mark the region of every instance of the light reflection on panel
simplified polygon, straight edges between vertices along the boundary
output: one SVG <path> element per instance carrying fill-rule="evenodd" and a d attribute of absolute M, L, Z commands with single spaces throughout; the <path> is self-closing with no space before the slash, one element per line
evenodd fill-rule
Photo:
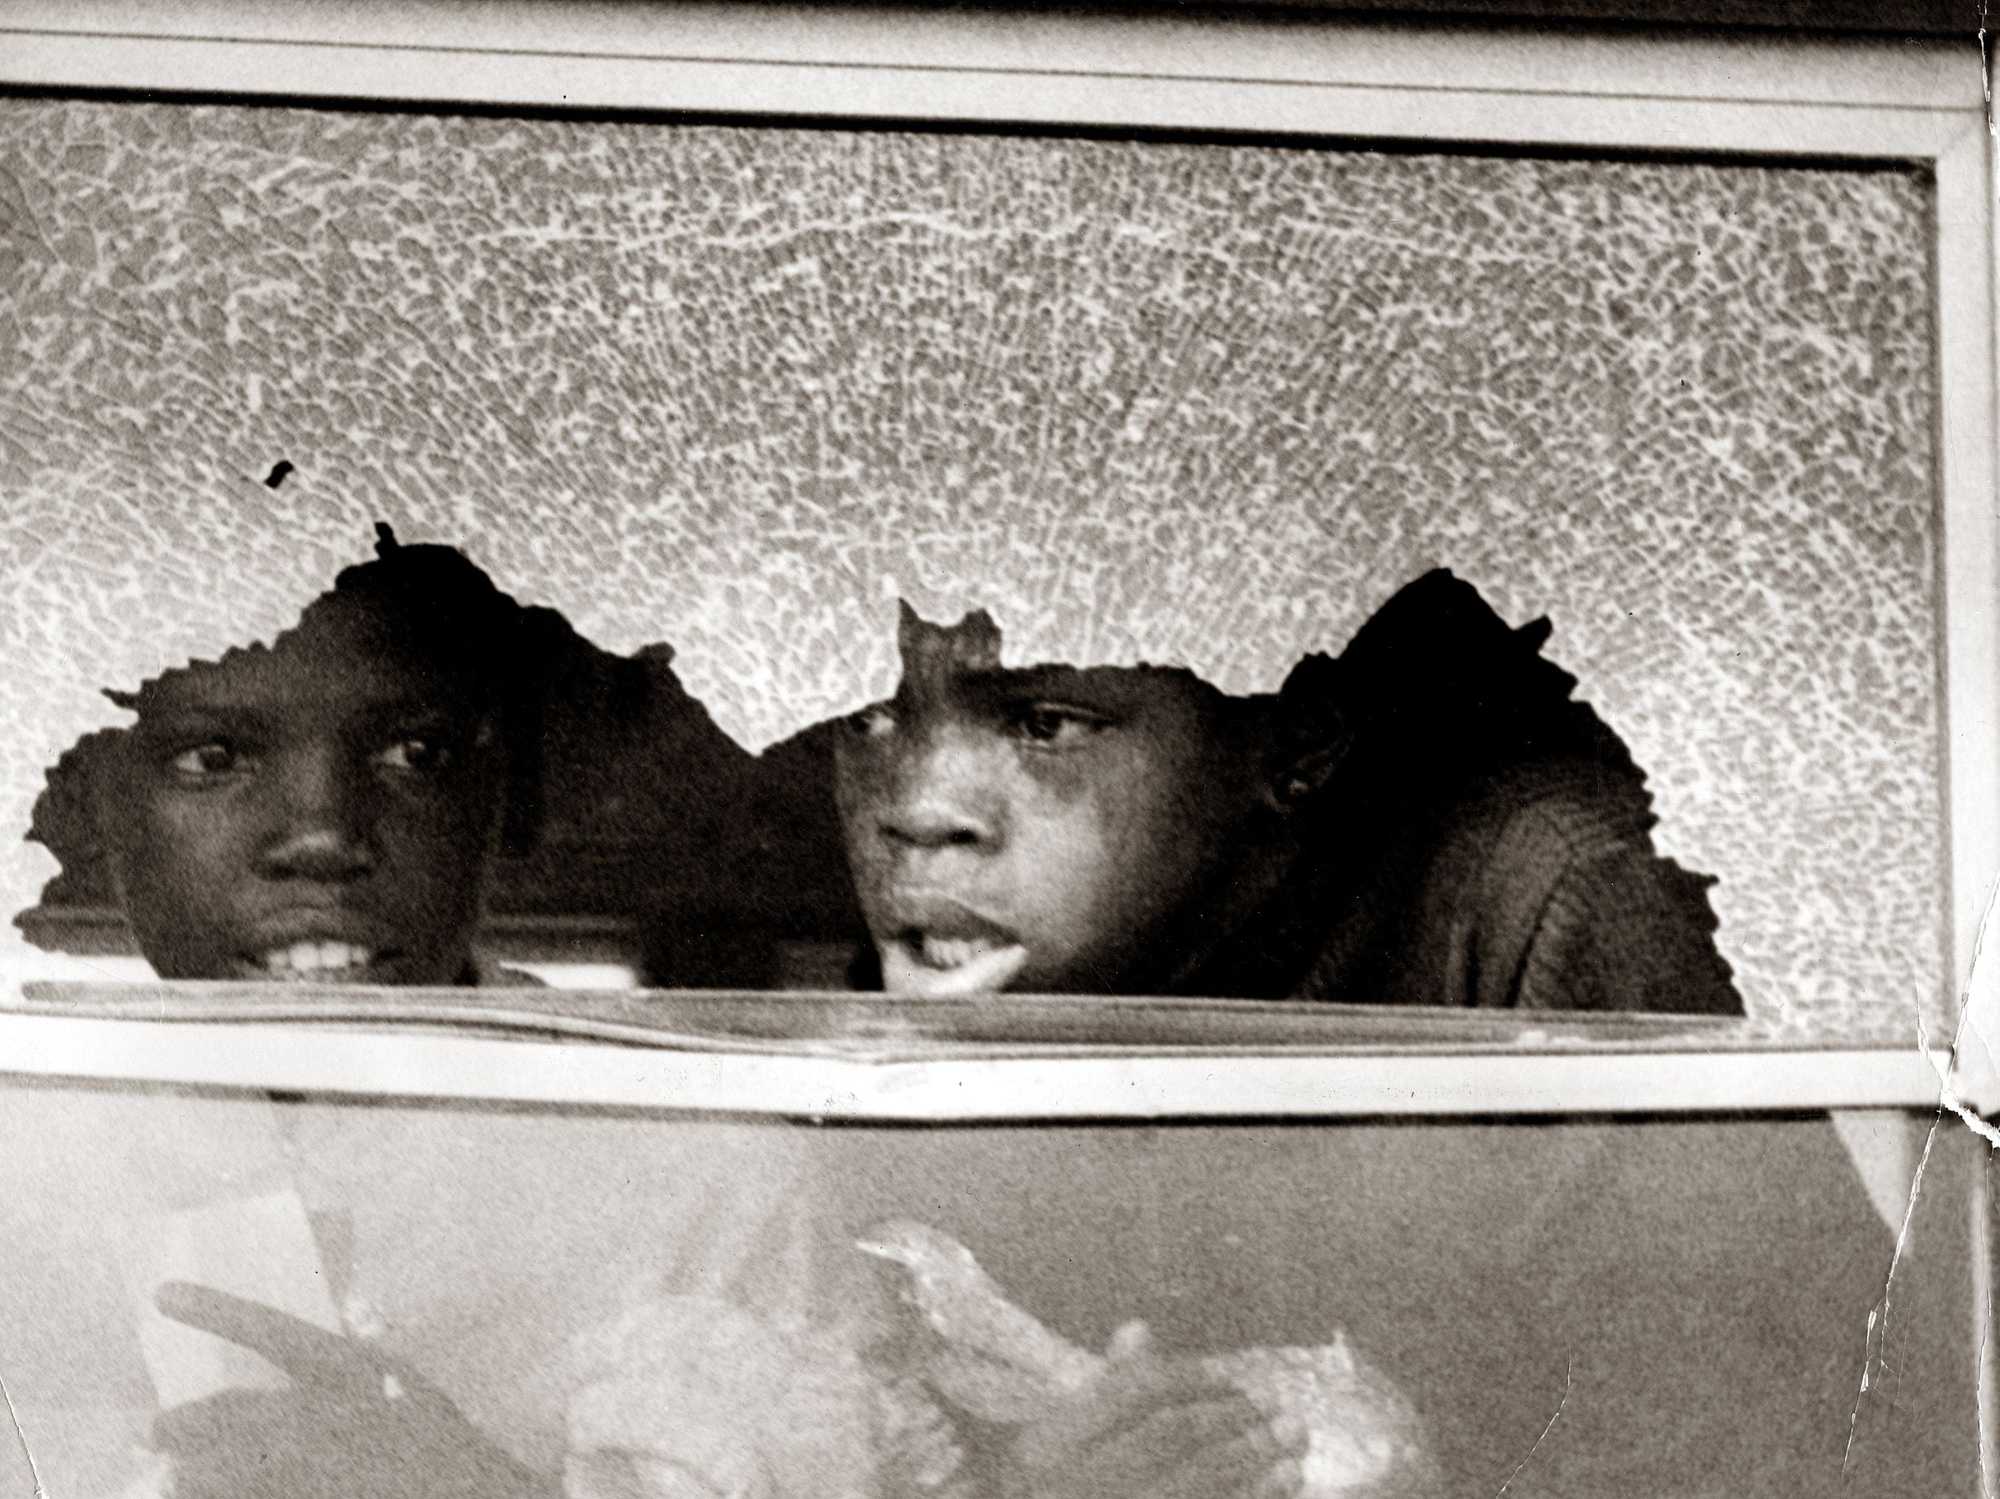
<path fill-rule="evenodd" d="M 1899 1250 L 1879 1148 L 1868 1183 L 1827 1117 L 872 1128 L 687 1115 L 377 1103 L 16 1082 L 1 1093 L 0 1367 L 51 1493 L 112 1494 L 149 1470 L 137 1450 L 158 1410 L 244 1384 L 282 1386 L 257 1361 L 151 1311 L 158 1282 L 197 1281 L 344 1331 L 446 1396 L 457 1415 L 425 1429 L 432 1480 L 478 1450 L 579 1495 L 636 1452 L 770 1494 L 994 1493 L 1017 1429 L 1081 1396 L 1122 1323 L 1145 1319 L 1160 1350 L 1255 1365 L 1293 1347 L 1309 1415 L 1308 1473 L 1327 1495 L 1406 1491 L 1337 1483 L 1382 1461 L 1358 1436 L 1379 1434 L 1433 1493 L 1602 1494 L 1826 1494 L 1847 1474 L 1865 1494 L 1971 1494 L 1976 1450 L 1969 1210 L 1979 1167 L 1961 1130 L 1937 1135 Z M 1886 1112 L 1858 1131 L 1914 1157 L 1929 1120 Z M 385 1485 L 399 1454 L 381 1443 L 354 1461 Z"/>

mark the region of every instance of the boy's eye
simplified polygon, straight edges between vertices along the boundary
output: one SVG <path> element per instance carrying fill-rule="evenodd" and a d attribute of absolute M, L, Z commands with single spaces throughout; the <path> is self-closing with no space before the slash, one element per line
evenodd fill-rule
<path fill-rule="evenodd" d="M 1008 729 L 1016 737 L 1040 748 L 1070 748 L 1108 728 L 1113 720 L 1103 715 L 1068 705 L 1037 702 L 1018 705 L 1008 710 Z"/>
<path fill-rule="evenodd" d="M 847 731 L 856 737 L 866 739 L 879 739 L 893 732 L 897 725 L 896 715 L 887 703 L 877 703 L 848 716 L 844 721 Z"/>
<path fill-rule="evenodd" d="M 377 752 L 373 762 L 383 768 L 395 771 L 423 773 L 440 771 L 448 767 L 456 757 L 441 737 L 428 735 L 410 735 L 393 740 Z"/>
<path fill-rule="evenodd" d="M 195 779 L 224 775 L 244 768 L 248 758 L 230 741 L 215 738 L 181 750 L 170 757 L 169 766 L 177 775 Z"/>

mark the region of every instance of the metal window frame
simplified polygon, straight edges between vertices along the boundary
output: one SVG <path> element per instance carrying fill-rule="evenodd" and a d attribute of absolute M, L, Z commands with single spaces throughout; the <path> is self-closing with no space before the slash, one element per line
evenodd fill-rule
<path fill-rule="evenodd" d="M 0 1070 L 26 1074 L 580 1102 L 735 1107 L 748 1097 L 814 1114 L 854 1106 L 870 1117 L 973 1117 L 1030 1096 L 1040 1109 L 1144 1113 L 1551 1112 L 1884 1105 L 2000 1107 L 2000 1070 L 1985 1038 L 2000 1034 L 2000 989 L 1978 943 L 2000 876 L 2000 525 L 1996 512 L 1996 168 L 1977 46 L 1965 41 L 1669 32 L 1586 32 L 1271 14 L 1085 13 L 1032 9 L 922 11 L 881 6 L 559 3 L 268 8 L 233 0 L 200 0 L 159 13 L 135 0 L 29 1 L 0 16 L 0 89 L 424 108 L 491 108 L 795 121 L 1250 136 L 1594 153 L 1647 153 L 1917 165 L 1935 180 L 1941 590 L 1950 949 L 1966 998 L 1959 1034 L 1901 1048 L 1659 1051 L 1646 1056 L 1486 1055 L 1060 1058 L 883 1065 L 831 1058 L 684 1057 L 456 1036 L 317 1033 L 306 1048 L 297 1029 L 0 1016 Z"/>

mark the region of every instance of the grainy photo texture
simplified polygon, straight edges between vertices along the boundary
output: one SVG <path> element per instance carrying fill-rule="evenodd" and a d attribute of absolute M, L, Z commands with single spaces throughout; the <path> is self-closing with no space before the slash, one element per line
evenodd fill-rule
<path fill-rule="evenodd" d="M 154 39 L 226 77 L 197 95 L 89 33 L 102 76 L 0 93 L 0 707 L 14 731 L 0 748 L 0 960 L 0 1491 L 124 1499 L 427 1495 L 488 1499 L 1290 1499 L 1980 1493 L 1992 1264 L 1979 1117 L 1946 1092 L 1962 1011 L 1968 763 L 1980 718 L 1964 687 L 1967 446 L 1992 448 L 1992 410 L 1944 378 L 1970 337 L 1945 278 L 1974 210 L 1927 156 L 1855 133 L 1890 106 L 1833 83 L 1846 53 L 1770 50 L 1754 95 L 1725 39 L 1626 38 L 1615 78 L 1578 75 L 1565 35 L 1495 32 L 1487 86 L 1415 78 L 1390 27 L 1279 17 L 1014 19 L 1044 63 L 997 61 L 991 15 L 817 31 L 786 55 L 751 7 L 669 21 L 613 7 L 565 13 L 563 48 L 495 11 L 443 40 L 402 19 L 362 38 L 285 32 Z M 1432 128 L 1395 109 L 1483 98 L 1518 128 Z M 296 70 L 285 88 L 225 81 L 238 47 Z M 1683 87 L 1667 57 L 1694 57 L 1734 102 Z"/>

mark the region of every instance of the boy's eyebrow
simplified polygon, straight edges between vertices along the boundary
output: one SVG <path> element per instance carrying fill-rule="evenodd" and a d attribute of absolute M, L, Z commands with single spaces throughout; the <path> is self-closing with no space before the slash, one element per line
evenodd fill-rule
<path fill-rule="evenodd" d="M 212 700 L 181 701 L 142 707 L 133 729 L 141 735 L 178 732 L 200 729 L 260 729 L 268 727 L 269 717 L 263 709 L 254 704 Z"/>
<path fill-rule="evenodd" d="M 320 699 L 273 700 L 260 694 L 237 695 L 224 688 L 140 706 L 137 728 L 143 731 L 215 724 L 268 729 L 292 717 L 301 708 L 317 714 L 327 707 Z M 398 718 L 446 718 L 478 715 L 482 710 L 478 704 L 456 702 L 398 689 L 362 694 L 338 702 L 341 719 L 371 723 Z"/>
<path fill-rule="evenodd" d="M 1121 668 L 1082 668 L 1061 664 L 1015 668 L 990 668 L 965 671 L 954 679 L 954 686 L 963 699 L 993 707 L 1029 700 L 1042 700 L 1106 713 L 1121 714 L 1141 710 L 1149 700 L 1145 674 Z"/>
<path fill-rule="evenodd" d="M 1090 675 L 1076 667 L 1058 664 L 1015 668 L 996 667 L 967 670 L 956 674 L 957 679 L 967 690 L 984 695 L 1019 694 L 1059 695 L 1085 689 L 1092 685 Z"/>
<path fill-rule="evenodd" d="M 401 718 L 478 718 L 487 715 L 491 710 L 488 705 L 469 698 L 462 700 L 400 692 L 367 697 L 354 705 L 353 717 L 374 720 Z"/>

